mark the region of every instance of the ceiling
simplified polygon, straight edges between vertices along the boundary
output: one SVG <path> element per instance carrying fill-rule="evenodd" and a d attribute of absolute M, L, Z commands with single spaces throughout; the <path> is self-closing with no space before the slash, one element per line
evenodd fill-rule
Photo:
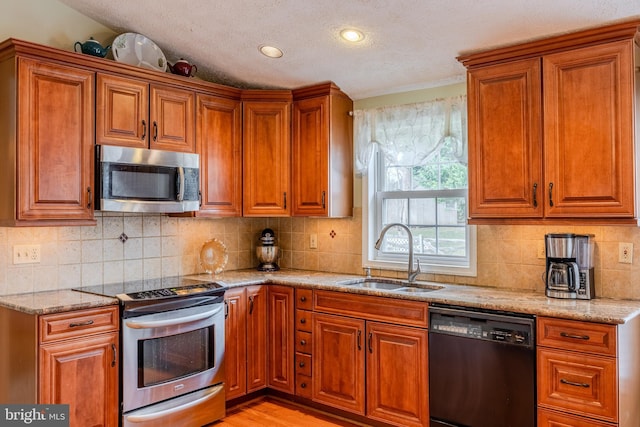
<path fill-rule="evenodd" d="M 458 55 L 533 39 L 640 17 L 640 0 L 327 0 L 60 0 L 72 8 L 119 33 L 134 32 L 144 34 L 161 48 L 170 62 L 183 58 L 197 65 L 199 78 L 245 88 L 294 88 L 330 80 L 334 82 L 355 100 L 382 95 L 439 86 L 464 81 L 464 68 L 455 60 Z M 347 27 L 354 27 L 365 33 L 365 39 L 356 45 L 340 40 L 339 31 Z M 277 60 L 259 54 L 258 45 L 277 45 L 285 54 Z"/>

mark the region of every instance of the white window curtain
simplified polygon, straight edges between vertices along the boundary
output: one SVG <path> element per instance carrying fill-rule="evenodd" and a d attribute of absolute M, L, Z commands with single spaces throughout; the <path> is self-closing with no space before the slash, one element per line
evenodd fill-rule
<path fill-rule="evenodd" d="M 367 172 L 375 144 L 391 164 L 399 166 L 413 166 L 424 165 L 431 154 L 448 138 L 453 138 L 456 148 L 455 156 L 460 163 L 467 164 L 466 139 L 466 95 L 419 103 L 384 107 L 365 110 L 356 110 L 354 114 L 355 170 L 360 177 Z"/>

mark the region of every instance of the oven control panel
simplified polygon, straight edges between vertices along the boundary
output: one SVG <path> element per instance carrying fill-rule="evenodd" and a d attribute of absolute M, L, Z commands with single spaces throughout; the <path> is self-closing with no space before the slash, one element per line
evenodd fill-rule
<path fill-rule="evenodd" d="M 218 289 L 220 289 L 222 286 L 216 283 L 199 283 L 197 284 L 175 287 L 139 291 L 130 293 L 123 295 L 119 295 L 120 300 L 121 299 L 126 296 L 128 300 L 148 300 L 168 298 L 179 296 L 192 296 Z"/>

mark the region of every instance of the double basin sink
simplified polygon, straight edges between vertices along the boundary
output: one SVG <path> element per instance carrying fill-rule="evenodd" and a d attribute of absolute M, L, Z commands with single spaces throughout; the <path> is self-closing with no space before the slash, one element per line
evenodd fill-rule
<path fill-rule="evenodd" d="M 340 285 L 358 288 L 369 289 L 373 289 L 381 291 L 385 291 L 403 293 L 417 293 L 417 294 L 430 292 L 442 289 L 445 287 L 441 286 L 429 284 L 410 284 L 405 281 L 394 280 L 390 279 L 372 278 L 366 278 L 353 281 L 347 281 L 340 283 Z"/>

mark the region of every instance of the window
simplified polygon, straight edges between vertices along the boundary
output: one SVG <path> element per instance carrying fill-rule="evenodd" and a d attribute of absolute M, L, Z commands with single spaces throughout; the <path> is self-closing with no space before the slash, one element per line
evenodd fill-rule
<path fill-rule="evenodd" d="M 363 177 L 363 265 L 388 269 L 407 269 L 407 257 L 409 250 L 408 234 L 401 226 L 388 229 L 379 251 L 374 249 L 374 245 L 382 229 L 388 224 L 399 223 L 407 225 L 412 230 L 414 255 L 420 259 L 423 272 L 463 275 L 475 275 L 475 228 L 466 224 L 467 212 L 466 117 L 466 98 L 459 97 L 419 104 L 356 112 L 356 148 L 360 164 L 356 167 Z"/>

